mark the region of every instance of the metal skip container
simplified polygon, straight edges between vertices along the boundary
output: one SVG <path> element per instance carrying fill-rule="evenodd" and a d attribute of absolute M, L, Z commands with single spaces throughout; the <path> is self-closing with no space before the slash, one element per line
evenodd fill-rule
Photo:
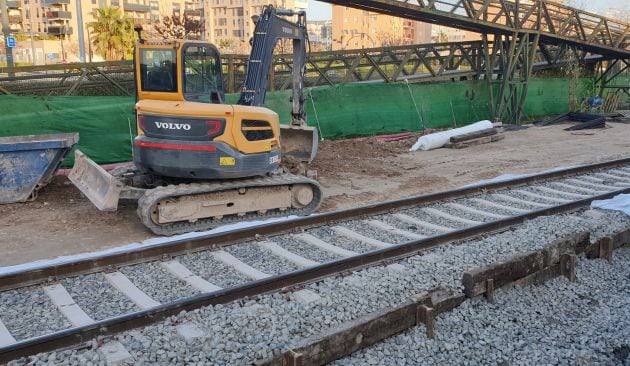
<path fill-rule="evenodd" d="M 19 136 L 0 137 L 0 204 L 6 203 L 23 202 L 36 199 L 38 190 L 47 185 L 71 149 L 79 140 L 79 133 L 65 133 L 63 134 L 54 134 Z"/>

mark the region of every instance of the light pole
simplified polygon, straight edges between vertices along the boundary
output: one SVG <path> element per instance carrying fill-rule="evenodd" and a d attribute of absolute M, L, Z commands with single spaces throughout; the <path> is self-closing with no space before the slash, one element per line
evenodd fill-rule
<path fill-rule="evenodd" d="M 77 1 L 76 4 L 77 19 L 78 29 L 77 28 L 79 43 L 79 49 L 80 61 L 84 63 L 86 61 L 85 52 L 85 43 L 83 31 L 83 25 L 82 12 L 81 1 Z"/>
<path fill-rule="evenodd" d="M 13 56 L 13 48 L 9 46 L 8 40 L 7 39 L 10 35 L 11 30 L 10 29 L 8 17 L 8 9 L 6 0 L 0 0 L 0 12 L 1 12 L 0 16 L 2 25 L 2 29 L 4 37 L 6 54 L 7 66 L 8 68 L 14 67 Z"/>

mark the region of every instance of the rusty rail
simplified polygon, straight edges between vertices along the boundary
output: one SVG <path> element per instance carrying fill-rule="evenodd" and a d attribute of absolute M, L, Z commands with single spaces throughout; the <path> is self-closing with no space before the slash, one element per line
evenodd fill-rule
<path fill-rule="evenodd" d="M 629 188 L 531 212 L 484 224 L 359 255 L 330 262 L 320 265 L 255 281 L 236 287 L 199 295 L 158 306 L 154 308 L 96 322 L 90 325 L 61 331 L 48 335 L 22 341 L 0 349 L 0 362 L 4 362 L 26 355 L 67 346 L 85 341 L 99 335 L 107 335 L 150 324 L 185 310 L 190 310 L 209 305 L 226 303 L 240 299 L 289 288 L 318 280 L 325 277 L 401 258 L 450 242 L 458 241 L 505 229 L 540 216 L 563 213 L 587 206 L 594 200 L 610 198 L 621 193 L 630 193 Z M 508 181 L 487 184 L 382 203 L 283 222 L 264 225 L 191 239 L 178 241 L 130 251 L 125 253 L 115 254 L 7 274 L 0 277 L 0 289 L 4 290 L 58 279 L 64 277 L 103 270 L 117 266 L 162 259 L 180 254 L 228 245 L 239 241 L 254 240 L 262 235 L 273 235 L 296 230 L 389 211 L 421 204 L 460 197 L 482 192 L 587 172 L 598 169 L 630 164 L 629 158 L 518 178 Z"/>

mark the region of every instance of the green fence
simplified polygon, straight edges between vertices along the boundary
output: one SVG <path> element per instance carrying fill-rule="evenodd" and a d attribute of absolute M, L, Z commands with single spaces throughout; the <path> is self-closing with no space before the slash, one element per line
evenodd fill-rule
<path fill-rule="evenodd" d="M 465 125 L 479 120 L 490 118 L 487 85 L 482 81 L 434 84 L 412 84 L 356 83 L 312 88 L 308 90 L 306 105 L 310 125 L 318 126 L 324 138 L 336 138 L 420 130 L 424 128 L 440 128 Z M 34 97 L 0 96 L 0 136 L 69 132 L 80 132 L 79 147 L 98 163 L 110 163 L 131 160 L 130 138 L 135 128 L 132 112 L 134 98 L 124 97 Z M 529 91 L 524 112 L 528 118 L 533 118 L 562 113 L 568 111 L 568 80 L 560 78 L 539 78 L 530 81 Z M 286 123 L 290 117 L 290 91 L 268 93 L 266 106 L 280 114 L 281 122 Z M 237 95 L 230 95 L 227 102 L 235 102 Z M 583 79 L 582 83 L 588 87 L 591 79 Z"/>

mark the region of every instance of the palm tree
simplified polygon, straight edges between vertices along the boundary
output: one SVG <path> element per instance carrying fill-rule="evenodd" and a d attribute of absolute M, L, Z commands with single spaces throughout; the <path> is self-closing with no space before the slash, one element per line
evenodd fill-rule
<path fill-rule="evenodd" d="M 95 49 L 95 52 L 99 53 L 102 57 L 109 60 L 125 58 L 127 54 L 131 53 L 134 41 L 134 28 L 133 19 L 127 15 L 123 15 L 118 7 L 105 7 L 107 8 L 97 9 L 97 16 L 95 21 L 88 24 L 91 29 L 92 37 L 91 41 Z"/>

